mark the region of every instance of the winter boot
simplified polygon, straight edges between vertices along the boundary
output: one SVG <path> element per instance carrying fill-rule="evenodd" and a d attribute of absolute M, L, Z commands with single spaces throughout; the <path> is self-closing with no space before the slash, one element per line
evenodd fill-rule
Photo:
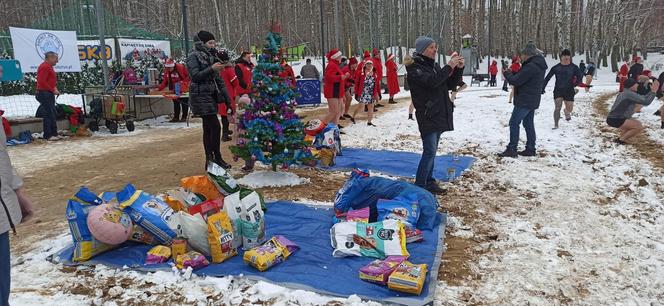
<path fill-rule="evenodd" d="M 395 104 L 398 102 L 394 101 L 394 99 L 393 98 L 389 98 L 389 102 L 387 103 L 391 104 Z"/>
<path fill-rule="evenodd" d="M 413 115 L 414 114 L 410 113 L 408 115 L 408 120 L 414 120 Z"/>
<path fill-rule="evenodd" d="M 519 150 L 518 155 L 527 157 L 531 157 L 536 156 L 536 151 L 534 150 L 526 149 L 522 151 L 520 151 Z"/>
<path fill-rule="evenodd" d="M 213 159 L 213 162 L 225 169 L 230 169 L 231 167 L 231 165 L 227 163 L 222 159 L 220 155 L 217 156 L 216 153 Z"/>
<path fill-rule="evenodd" d="M 507 148 L 504 152 L 498 154 L 499 157 L 507 157 L 514 158 L 518 157 L 518 154 L 516 150 Z"/>

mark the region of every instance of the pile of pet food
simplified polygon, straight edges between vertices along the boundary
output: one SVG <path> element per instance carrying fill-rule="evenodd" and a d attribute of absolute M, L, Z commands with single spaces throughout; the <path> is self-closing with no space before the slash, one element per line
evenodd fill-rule
<path fill-rule="evenodd" d="M 409 253 L 407 249 L 407 244 L 423 241 L 422 231 L 416 227 L 420 216 L 420 203 L 416 197 L 402 196 L 397 196 L 390 199 L 377 199 L 374 204 L 370 199 L 365 201 L 363 205 L 354 205 L 356 209 L 343 209 L 346 196 L 355 189 L 352 185 L 357 184 L 359 180 L 368 178 L 369 174 L 367 170 L 356 169 L 347 183 L 337 194 L 335 202 L 335 223 L 330 231 L 334 257 L 359 256 L 379 258 L 360 269 L 359 274 L 361 279 L 383 285 L 387 285 L 389 289 L 419 295 L 425 283 L 427 271 L 427 264 L 415 264 L 408 261 Z"/>
<path fill-rule="evenodd" d="M 276 236 L 266 242 L 264 217 L 265 205 L 261 193 L 239 186 L 231 175 L 216 163 L 209 163 L 206 176 L 194 176 L 181 179 L 179 188 L 158 196 L 151 195 L 129 184 L 118 193 L 104 192 L 98 196 L 83 186 L 69 201 L 66 213 L 74 243 L 74 252 L 72 261 L 81 262 L 131 241 L 155 246 L 147 253 L 146 264 L 171 262 L 180 269 L 186 268 L 199 269 L 213 263 L 220 263 L 237 254 L 239 248 L 245 250 L 243 260 L 249 265 L 263 271 L 285 260 L 299 247 L 283 236 Z"/>
<path fill-rule="evenodd" d="M 336 156 L 341 156 L 342 152 L 339 127 L 333 123 L 326 123 L 316 119 L 307 122 L 305 126 L 305 141 L 313 148 L 312 153 L 315 158 L 314 160 L 320 160 L 321 166 L 327 167 L 334 165 Z"/>

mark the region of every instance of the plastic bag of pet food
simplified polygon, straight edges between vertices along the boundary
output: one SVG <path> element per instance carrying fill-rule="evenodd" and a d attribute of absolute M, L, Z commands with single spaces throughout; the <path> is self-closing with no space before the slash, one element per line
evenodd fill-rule
<path fill-rule="evenodd" d="M 174 211 L 182 211 L 187 209 L 183 201 L 169 195 L 165 195 L 160 197 L 163 201 L 169 205 Z"/>
<path fill-rule="evenodd" d="M 243 258 L 244 262 L 262 272 L 284 261 L 293 253 L 299 249 L 297 245 L 285 237 L 280 235 L 276 235 L 261 245 L 253 248 L 245 252 Z"/>
<path fill-rule="evenodd" d="M 176 235 L 175 231 L 168 226 L 168 220 L 172 217 L 174 210 L 161 200 L 149 194 L 135 188 L 132 184 L 128 184 L 123 190 L 117 193 L 117 198 L 122 208 L 128 213 L 134 223 L 140 226 L 155 237 L 161 244 L 170 245 L 171 241 Z"/>
<path fill-rule="evenodd" d="M 205 267 L 209 265 L 209 263 L 205 256 L 195 251 L 190 251 L 186 253 L 178 256 L 177 256 L 176 260 L 176 264 L 177 268 L 182 269 L 189 267 L 195 270 Z"/>
<path fill-rule="evenodd" d="M 404 260 L 388 278 L 388 289 L 399 291 L 417 295 L 420 295 L 426 279 L 427 269 L 427 265 L 425 264 L 416 265 Z"/>
<path fill-rule="evenodd" d="M 382 259 L 388 256 L 408 256 L 409 254 L 406 248 L 406 242 L 403 224 L 397 220 L 384 220 L 386 221 L 372 223 L 356 222 L 344 222 L 335 224 L 331 229 L 331 242 L 334 249 L 333 254 L 334 257 L 360 256 L 372 257 Z"/>
<path fill-rule="evenodd" d="M 174 190 L 167 191 L 167 195 L 173 199 L 178 201 L 184 204 L 184 209 L 181 210 L 186 210 L 190 207 L 205 202 L 198 195 L 184 188 L 181 187 Z"/>
<path fill-rule="evenodd" d="M 333 220 L 334 223 L 343 222 L 363 222 L 368 223 L 369 221 L 371 211 L 369 206 L 361 209 L 354 210 L 350 210 L 346 213 L 339 216 L 334 215 Z"/>
<path fill-rule="evenodd" d="M 223 210 L 228 216 L 231 222 L 233 229 L 233 236 L 232 247 L 236 249 L 242 247 L 242 237 L 241 226 L 240 221 L 242 213 L 244 209 L 240 196 L 240 192 L 237 192 L 225 197 L 224 202 Z"/>
<path fill-rule="evenodd" d="M 233 246 L 233 237 L 234 239 L 233 227 L 227 213 L 222 211 L 209 217 L 207 222 L 208 226 L 208 238 L 212 260 L 213 263 L 220 263 L 233 256 L 237 255 L 236 247 Z"/>
<path fill-rule="evenodd" d="M 256 192 L 251 192 L 244 196 L 243 196 L 241 191 L 241 200 L 243 208 L 240 217 L 240 231 L 242 235 L 242 241 L 243 249 L 247 250 L 259 245 L 265 241 L 265 232 L 264 215 L 262 207 L 263 202 L 261 196 Z"/>
<path fill-rule="evenodd" d="M 199 252 L 207 256 L 210 256 L 210 247 L 208 241 L 208 227 L 203 218 L 198 215 L 191 215 L 186 212 L 183 211 L 174 213 L 168 221 L 168 226 L 176 232 L 180 231 L 180 236 L 186 239 L 190 247 Z"/>
<path fill-rule="evenodd" d="M 424 240 L 423 236 L 422 231 L 414 227 L 410 226 L 405 226 L 405 230 L 406 240 L 407 243 L 420 242 Z"/>
<path fill-rule="evenodd" d="M 239 187 L 235 179 L 224 169 L 220 166 L 215 163 L 209 162 L 207 168 L 207 173 L 210 180 L 216 187 L 221 194 L 227 196 L 235 192 L 239 191 Z"/>
<path fill-rule="evenodd" d="M 354 187 L 359 184 L 359 181 L 364 179 L 370 176 L 369 169 L 355 168 L 351 173 L 350 177 L 338 192 L 336 193 L 334 203 L 335 213 L 339 218 L 343 216 L 351 209 L 357 209 L 349 205 L 352 199 L 356 197 L 360 193 Z"/>
<path fill-rule="evenodd" d="M 140 243 L 150 245 L 155 245 L 159 243 L 155 237 L 140 226 L 138 225 L 134 225 L 129 240 Z"/>
<path fill-rule="evenodd" d="M 326 148 L 321 148 L 318 152 L 318 157 L 320 161 L 320 165 L 323 167 L 331 167 L 335 165 L 335 162 L 336 152 L 334 149 Z"/>
<path fill-rule="evenodd" d="M 401 263 L 408 258 L 404 256 L 389 256 L 384 260 L 375 260 L 367 265 L 363 267 L 359 270 L 359 275 L 360 279 L 370 282 L 377 283 L 382 285 L 386 285 L 388 281 L 389 276 L 394 272 Z"/>
<path fill-rule="evenodd" d="M 200 197 L 204 201 L 212 200 L 217 199 L 223 196 L 219 191 L 215 185 L 211 182 L 207 176 L 192 176 L 180 179 L 180 186 L 194 193 Z"/>
<path fill-rule="evenodd" d="M 223 205 L 224 199 L 223 197 L 212 200 L 209 200 L 199 204 L 189 207 L 188 212 L 192 215 L 200 215 L 206 222 L 208 217 L 215 214 L 219 212 L 223 209 Z"/>
<path fill-rule="evenodd" d="M 85 261 L 95 256 L 116 247 L 99 242 L 95 239 L 88 228 L 87 221 L 88 214 L 92 209 L 104 203 L 104 201 L 85 187 L 82 187 L 68 202 L 66 210 L 66 215 L 69 225 L 71 235 L 73 239 L 74 247 L 72 261 L 76 262 Z"/>
<path fill-rule="evenodd" d="M 399 220 L 408 225 L 415 226 L 419 217 L 419 208 L 417 202 L 409 202 L 402 198 L 397 197 L 397 198 L 391 200 L 381 199 L 377 200 L 378 220 L 379 221 L 390 219 Z"/>
<path fill-rule="evenodd" d="M 148 251 L 145 264 L 147 264 L 145 265 L 163 263 L 169 260 L 171 256 L 171 250 L 170 248 L 166 246 L 159 245 L 154 247 Z"/>

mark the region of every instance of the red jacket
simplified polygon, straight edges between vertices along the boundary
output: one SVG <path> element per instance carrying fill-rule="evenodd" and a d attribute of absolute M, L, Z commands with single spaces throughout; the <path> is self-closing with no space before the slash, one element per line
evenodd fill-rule
<path fill-rule="evenodd" d="M 339 67 L 339 61 L 332 59 L 330 59 L 325 69 L 324 76 L 324 94 L 325 98 L 333 98 L 335 97 L 340 98 L 344 97 L 345 85 L 343 80 L 342 82 L 342 77 L 343 73 Z"/>
<path fill-rule="evenodd" d="M 397 68 L 397 64 L 393 61 L 395 60 L 391 60 L 386 62 L 387 78 L 387 83 L 388 87 L 389 95 L 392 96 L 400 92 L 400 90 L 398 81 Z"/>
<path fill-rule="evenodd" d="M 238 96 L 245 94 L 250 94 L 252 90 L 252 83 L 253 65 L 241 59 L 237 63 L 235 67 L 235 72 L 238 79 L 238 85 L 235 90 L 235 94 Z"/>
<path fill-rule="evenodd" d="M 169 90 L 174 90 L 175 83 L 180 82 L 190 82 L 190 79 L 187 70 L 185 66 L 181 64 L 175 64 L 174 69 L 170 73 L 165 70 L 164 71 L 161 84 L 158 88 L 159 91 L 164 90 L 168 86 Z"/>
<path fill-rule="evenodd" d="M 517 62 L 513 62 L 510 67 L 510 68 L 512 72 L 512 73 L 516 73 L 520 71 L 521 67 L 521 64 Z"/>
<path fill-rule="evenodd" d="M 341 70 L 342 74 L 349 73 L 350 76 L 345 80 L 345 90 L 354 86 L 354 70 L 353 72 L 350 68 L 350 65 L 345 65 Z"/>
<path fill-rule="evenodd" d="M 48 91 L 54 94 L 56 86 L 57 77 L 53 67 L 45 61 L 38 67 L 37 75 L 37 79 L 36 90 L 39 91 Z"/>
<path fill-rule="evenodd" d="M 629 68 L 627 64 L 628 63 L 624 63 L 621 67 L 619 71 L 619 74 L 622 76 L 627 76 L 629 72 Z"/>
<path fill-rule="evenodd" d="M 366 74 L 363 72 L 358 75 L 358 76 L 356 80 L 355 87 L 355 96 L 358 101 L 363 93 L 365 81 Z M 373 96 L 378 96 L 379 92 L 378 79 L 376 79 L 376 81 L 373 92 Z M 375 69 L 374 70 L 374 76 L 376 76 Z"/>
<path fill-rule="evenodd" d="M 221 77 L 223 80 L 227 90 L 227 92 L 233 103 L 235 101 L 236 95 L 235 89 L 237 88 L 239 82 L 233 66 L 231 65 L 227 65 L 219 72 Z"/>
<path fill-rule="evenodd" d="M 296 87 L 296 81 L 295 74 L 291 66 L 286 64 L 282 66 L 283 70 L 279 74 L 280 78 L 286 80 L 290 80 L 290 82 L 289 86 L 294 87 Z"/>
<path fill-rule="evenodd" d="M 498 69 L 497 62 L 495 61 L 493 61 L 489 68 L 489 73 L 490 75 L 495 76 L 498 74 Z"/>
<path fill-rule="evenodd" d="M 374 64 L 375 72 L 375 73 L 377 77 L 377 87 L 380 89 L 382 79 L 384 75 L 383 72 L 383 67 L 382 62 L 380 58 L 373 57 L 372 60 Z"/>

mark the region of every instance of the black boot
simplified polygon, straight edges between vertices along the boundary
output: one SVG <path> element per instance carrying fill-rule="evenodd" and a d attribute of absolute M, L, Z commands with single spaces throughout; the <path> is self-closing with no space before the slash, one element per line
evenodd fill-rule
<path fill-rule="evenodd" d="M 391 104 L 396 104 L 397 102 L 393 100 L 395 99 L 391 98 L 390 98 L 388 103 Z"/>
<path fill-rule="evenodd" d="M 532 157 L 537 155 L 535 150 L 525 149 L 523 151 L 519 151 L 518 154 L 519 155 L 521 156 Z"/>
<path fill-rule="evenodd" d="M 222 159 L 220 153 L 219 155 L 215 154 L 215 156 L 213 160 L 213 162 L 217 164 L 223 168 L 228 170 L 229 169 L 231 168 L 231 165 L 227 163 Z"/>
<path fill-rule="evenodd" d="M 414 120 L 413 115 L 412 113 L 409 113 L 408 118 L 408 120 Z"/>
<path fill-rule="evenodd" d="M 507 149 L 503 152 L 498 154 L 499 157 L 507 157 L 514 158 L 518 157 L 518 154 L 516 150 L 511 149 Z"/>

